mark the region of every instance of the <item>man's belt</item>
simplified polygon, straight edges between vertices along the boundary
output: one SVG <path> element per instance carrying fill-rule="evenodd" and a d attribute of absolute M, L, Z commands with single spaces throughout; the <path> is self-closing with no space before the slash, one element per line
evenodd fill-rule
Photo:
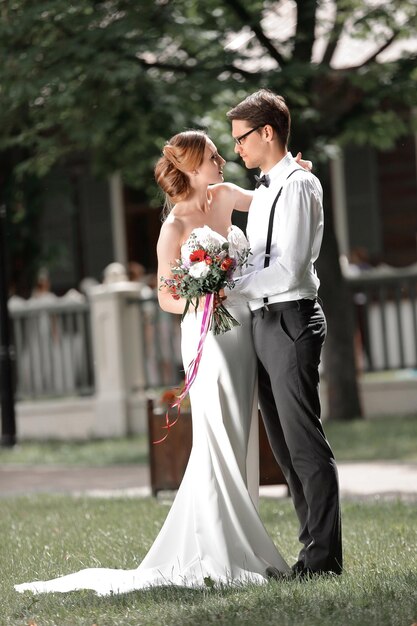
<path fill-rule="evenodd" d="M 261 308 L 252 312 L 255 313 L 261 313 L 267 311 L 274 312 L 286 310 L 291 309 L 295 309 L 302 310 L 314 306 L 317 301 L 317 298 L 311 299 L 304 299 L 288 301 L 272 303 L 268 303 Z"/>

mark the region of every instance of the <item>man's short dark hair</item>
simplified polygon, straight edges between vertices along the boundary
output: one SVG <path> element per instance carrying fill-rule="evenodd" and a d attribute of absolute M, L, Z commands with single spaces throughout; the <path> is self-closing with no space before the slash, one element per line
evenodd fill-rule
<path fill-rule="evenodd" d="M 262 89 L 250 95 L 243 101 L 227 112 L 228 119 L 233 120 L 243 120 L 249 122 L 253 128 L 269 125 L 275 130 L 283 147 L 287 147 L 289 137 L 291 122 L 291 118 L 289 110 L 283 97 L 274 93 L 267 89 Z"/>

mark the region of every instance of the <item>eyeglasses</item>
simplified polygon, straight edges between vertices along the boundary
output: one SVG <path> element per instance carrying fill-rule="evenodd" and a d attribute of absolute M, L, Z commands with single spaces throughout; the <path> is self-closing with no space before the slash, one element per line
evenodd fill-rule
<path fill-rule="evenodd" d="M 234 138 L 234 141 L 236 145 L 240 145 L 242 144 L 242 140 L 246 139 L 250 134 L 262 127 L 264 126 L 262 125 L 260 125 L 250 130 L 238 137 Z"/>

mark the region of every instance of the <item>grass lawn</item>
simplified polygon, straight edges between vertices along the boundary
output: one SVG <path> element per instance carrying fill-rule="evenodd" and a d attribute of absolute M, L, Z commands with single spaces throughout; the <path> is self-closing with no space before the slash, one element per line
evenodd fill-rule
<path fill-rule="evenodd" d="M 394 501 L 343 502 L 345 553 L 345 573 L 335 580 L 270 582 L 262 586 L 197 590 L 163 588 L 101 598 L 90 591 L 33 596 L 29 593 L 21 595 L 13 591 L 13 583 L 56 576 L 90 566 L 133 568 L 140 562 L 158 531 L 168 510 L 167 506 L 152 499 L 137 500 L 133 499 L 100 500 L 62 496 L 34 496 L 22 498 L 8 498 L 1 501 L 0 530 L 2 539 L 0 547 L 0 626 L 25 626 L 33 623 L 39 626 L 168 626 L 217 624 L 221 625 L 334 626 L 410 626 L 417 621 L 417 562 L 415 555 L 417 540 L 417 503 Z M 261 515 L 273 539 L 286 559 L 292 563 L 297 553 L 297 524 L 290 500 L 262 500 Z"/>
<path fill-rule="evenodd" d="M 356 420 L 348 422 L 333 422 L 329 421 L 324 423 L 325 431 L 338 461 L 358 461 L 391 460 L 417 462 L 417 414 L 410 416 L 402 416 L 384 417 L 365 420 Z"/>
<path fill-rule="evenodd" d="M 0 448 L 0 464 L 61 465 L 105 466 L 123 464 L 148 463 L 148 448 L 147 437 L 143 435 L 124 438 L 99 440 L 73 441 L 66 442 L 56 441 L 37 442 L 33 441 L 19 443 L 12 448 Z"/>
<path fill-rule="evenodd" d="M 417 461 L 417 415 L 402 417 L 397 416 L 366 420 L 357 420 L 349 422 L 325 422 L 325 430 L 338 461 L 380 460 Z M 146 436 L 136 436 L 130 438 L 76 442 L 23 442 L 11 449 L 0 448 L 0 464 L 51 464 L 97 466 L 136 463 L 146 463 L 148 458 L 148 448 Z"/>

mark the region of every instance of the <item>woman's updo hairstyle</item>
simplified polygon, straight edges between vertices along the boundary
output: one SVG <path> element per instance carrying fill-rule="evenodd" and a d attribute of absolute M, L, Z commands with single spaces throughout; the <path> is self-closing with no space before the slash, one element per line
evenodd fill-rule
<path fill-rule="evenodd" d="M 177 134 L 170 139 L 163 148 L 163 154 L 156 164 L 154 171 L 156 181 L 165 194 L 165 204 L 164 217 L 166 217 L 174 204 L 186 199 L 189 195 L 191 191 L 191 186 L 188 174 L 199 167 L 202 163 L 206 146 L 206 135 L 203 131 L 195 130 L 188 130 Z"/>

